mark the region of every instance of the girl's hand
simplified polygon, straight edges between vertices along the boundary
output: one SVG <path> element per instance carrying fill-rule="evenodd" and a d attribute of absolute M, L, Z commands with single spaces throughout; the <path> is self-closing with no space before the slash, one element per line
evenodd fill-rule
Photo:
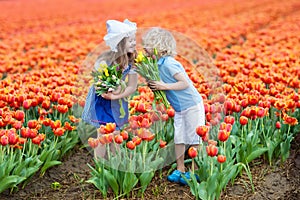
<path fill-rule="evenodd" d="M 103 93 L 101 96 L 105 99 L 112 100 L 116 100 L 117 99 L 115 94 L 111 93 L 113 92 L 109 92 L 107 93 Z"/>
<path fill-rule="evenodd" d="M 122 89 L 121 85 L 119 85 L 113 92 L 112 90 L 112 94 L 116 95 L 121 93 Z"/>

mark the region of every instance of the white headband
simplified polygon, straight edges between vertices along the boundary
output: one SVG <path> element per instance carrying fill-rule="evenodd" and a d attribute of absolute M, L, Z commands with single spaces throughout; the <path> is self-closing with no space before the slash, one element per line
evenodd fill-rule
<path fill-rule="evenodd" d="M 131 22 L 127 19 L 125 19 L 124 22 L 122 22 L 115 20 L 108 20 L 106 23 L 107 29 L 107 33 L 103 38 L 106 43 L 106 45 L 110 47 L 112 49 L 110 50 L 116 52 L 118 51 L 116 47 L 117 47 L 118 43 L 125 37 L 128 37 L 136 32 L 137 26 L 136 28 L 136 23 Z"/>

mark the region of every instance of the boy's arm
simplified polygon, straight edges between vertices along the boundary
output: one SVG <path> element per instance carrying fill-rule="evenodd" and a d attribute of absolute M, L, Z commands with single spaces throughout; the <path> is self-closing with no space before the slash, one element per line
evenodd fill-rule
<path fill-rule="evenodd" d="M 181 73 L 175 73 L 174 78 L 178 81 L 174 83 L 165 83 L 161 81 L 148 81 L 148 86 L 153 90 L 181 90 L 185 89 L 189 87 L 189 84 L 184 74 L 184 73 L 179 72 Z"/>

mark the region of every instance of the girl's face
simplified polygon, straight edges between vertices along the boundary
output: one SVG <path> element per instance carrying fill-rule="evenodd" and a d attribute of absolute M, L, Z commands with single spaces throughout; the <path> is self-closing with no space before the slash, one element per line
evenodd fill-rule
<path fill-rule="evenodd" d="M 125 47 L 125 51 L 129 53 L 133 53 L 135 52 L 136 44 L 136 40 L 135 35 L 132 35 L 128 37 L 126 41 Z"/>

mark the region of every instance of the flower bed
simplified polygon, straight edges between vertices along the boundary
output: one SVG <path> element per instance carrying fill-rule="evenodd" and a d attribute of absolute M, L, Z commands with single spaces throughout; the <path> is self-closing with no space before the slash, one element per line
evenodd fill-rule
<path fill-rule="evenodd" d="M 248 165 L 252 160 L 261 156 L 271 165 L 279 158 L 283 163 L 289 155 L 290 143 L 299 131 L 299 81 L 300 77 L 299 64 L 299 13 L 296 9 L 299 5 L 298 1 L 251 1 L 240 3 L 234 7 L 229 3 L 212 3 L 208 1 L 202 4 L 197 1 L 177 2 L 172 4 L 164 3 L 174 10 L 166 13 L 158 2 L 148 1 L 139 6 L 129 1 L 125 9 L 119 9 L 123 3 L 111 8 L 111 3 L 107 2 L 102 3 L 88 2 L 103 8 L 101 12 L 88 8 L 91 12 L 87 15 L 78 11 L 87 3 L 68 0 L 59 8 L 56 1 L 46 2 L 46 6 L 35 12 L 37 4 L 33 1 L 19 2 L 22 7 L 13 7 L 17 2 L 1 2 L 1 18 L 0 49 L 0 72 L 2 79 L 0 83 L 0 149 L 1 153 L 0 192 L 26 182 L 31 176 L 39 171 L 43 175 L 47 169 L 61 163 L 62 156 L 80 141 L 76 129 L 78 119 L 74 117 L 73 108 L 83 106 L 87 88 L 78 87 L 78 83 L 88 83 L 89 77 L 78 81 L 78 76 L 84 71 L 80 66 L 88 53 L 100 42 L 106 30 L 98 21 L 105 21 L 107 13 L 117 11 L 115 19 L 126 15 L 141 26 L 160 26 L 183 33 L 196 41 L 214 58 L 214 63 L 218 68 L 222 83 L 223 94 L 211 96 L 211 85 L 201 81 L 200 66 L 193 67 L 187 60 L 181 58 L 191 79 L 205 100 L 206 118 L 209 128 L 209 134 L 202 131 L 203 127 L 198 130 L 204 141 L 201 151 L 187 163 L 193 161 L 200 168 L 194 172 L 202 178 L 200 184 L 194 178 L 189 184 L 195 198 L 204 199 L 217 199 L 230 180 L 234 182 L 235 178 L 244 171 L 252 179 L 251 170 Z M 153 95 L 149 89 L 141 86 L 131 101 L 131 126 L 136 125 L 137 132 L 129 131 L 130 139 L 121 143 L 123 149 L 131 148 L 136 152 L 144 153 L 168 146 L 172 139 L 172 120 L 166 109 L 158 108 L 159 116 L 167 125 L 163 128 L 151 118 L 147 111 L 152 107 Z M 124 195 L 129 196 L 132 189 L 139 185 L 142 194 L 154 175 L 148 170 L 146 174 L 124 173 L 114 169 L 103 169 L 108 171 L 105 176 L 110 177 L 112 181 L 105 183 L 101 181 L 104 177 L 99 170 L 92 169 L 92 182 L 105 195 L 109 187 L 114 190 L 115 197 Z M 193 52 L 187 45 L 180 48 L 180 53 L 188 59 Z M 141 144 L 137 145 L 134 136 L 141 139 Z M 128 154 L 128 164 L 134 155 Z M 146 158 L 141 157 L 141 164 L 145 164 Z M 152 16 L 153 10 L 161 14 Z M 161 158 L 154 158 L 148 162 L 155 160 L 158 162 Z M 129 184 L 125 179 L 132 180 Z M 145 131 L 151 127 L 151 132 Z"/>

